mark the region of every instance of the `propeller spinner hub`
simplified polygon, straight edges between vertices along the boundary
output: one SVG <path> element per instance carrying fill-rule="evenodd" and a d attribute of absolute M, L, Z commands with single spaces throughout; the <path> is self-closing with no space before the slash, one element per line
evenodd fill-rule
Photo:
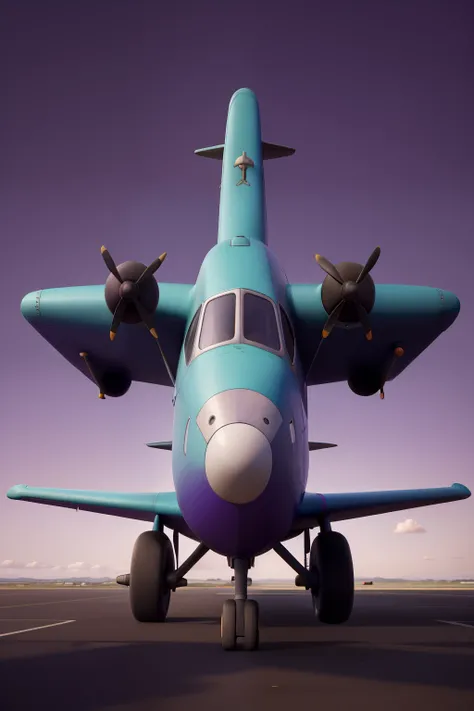
<path fill-rule="evenodd" d="M 346 300 L 352 302 L 356 300 L 358 293 L 358 287 L 355 281 L 346 281 L 342 287 L 342 298 Z"/>
<path fill-rule="evenodd" d="M 134 300 L 138 294 L 138 287 L 136 283 L 132 281 L 128 280 L 121 284 L 119 291 L 120 295 L 123 299 L 129 301 Z"/>

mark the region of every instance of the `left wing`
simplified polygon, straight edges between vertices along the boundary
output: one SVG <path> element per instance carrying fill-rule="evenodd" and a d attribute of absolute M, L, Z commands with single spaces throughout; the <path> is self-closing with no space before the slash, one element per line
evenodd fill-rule
<path fill-rule="evenodd" d="M 469 489 L 462 484 L 456 483 L 449 487 L 445 487 L 422 489 L 400 490 L 332 494 L 306 493 L 299 505 L 294 525 L 294 530 L 300 530 L 320 525 L 321 520 L 336 521 L 362 517 L 460 500 L 470 497 L 471 493 Z"/>
<path fill-rule="evenodd" d="M 73 509 L 151 522 L 158 515 L 165 526 L 192 537 L 183 519 L 175 492 L 153 493 L 131 493 L 35 487 L 30 487 L 26 485 L 15 485 L 7 493 L 7 498 Z"/>
<path fill-rule="evenodd" d="M 322 330 L 328 317 L 321 298 L 321 284 L 287 284 L 288 303 L 295 331 L 297 347 L 308 386 L 347 380 L 355 375 L 362 380 L 378 380 L 391 360 L 395 347 L 402 346 L 404 355 L 396 360 L 390 368 L 387 380 L 391 380 L 398 375 L 417 357 L 445 330 L 455 321 L 460 309 L 460 302 L 454 293 L 431 287 L 375 284 L 375 303 L 369 315 L 374 339 L 367 341 L 361 328 L 335 328 L 327 339 L 322 339 Z"/>
<path fill-rule="evenodd" d="M 111 342 L 109 335 L 112 318 L 104 297 L 105 285 L 92 285 L 41 290 L 27 294 L 21 304 L 22 314 L 39 333 L 74 366 L 90 379 L 94 380 L 84 359 L 79 353 L 86 353 L 92 369 L 104 383 L 105 395 L 124 395 L 132 380 L 168 386 L 172 385 L 156 343 L 142 324 L 132 325 L 122 324 L 115 340 Z M 154 321 L 160 343 L 172 373 L 176 372 L 191 302 L 192 285 L 159 282 L 160 296 L 154 316 Z"/>

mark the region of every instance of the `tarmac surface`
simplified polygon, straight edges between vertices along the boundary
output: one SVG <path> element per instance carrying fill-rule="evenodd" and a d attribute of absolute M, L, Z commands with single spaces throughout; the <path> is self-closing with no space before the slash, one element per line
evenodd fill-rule
<path fill-rule="evenodd" d="M 209 588 L 179 589 L 173 596 L 166 624 L 138 624 L 130 614 L 127 589 L 113 587 L 45 590 L 0 590 L 0 706 L 1 710 L 94 711 L 101 709 L 124 709 L 138 711 L 180 709 L 240 711 L 321 708 L 325 711 L 366 708 L 403 711 L 420 709 L 460 711 L 474 710 L 474 591 L 379 591 L 357 590 L 352 620 L 341 626 L 324 626 L 314 619 L 309 592 L 251 587 L 248 596 L 260 601 L 261 650 L 225 652 L 221 649 L 219 620 L 222 602 L 231 595 L 231 589 Z"/>

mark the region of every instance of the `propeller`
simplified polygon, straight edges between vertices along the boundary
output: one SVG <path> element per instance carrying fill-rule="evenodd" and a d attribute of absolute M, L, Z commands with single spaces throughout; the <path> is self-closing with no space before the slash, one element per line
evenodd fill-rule
<path fill-rule="evenodd" d="M 158 341 L 158 336 L 154 326 L 153 316 L 157 307 L 159 298 L 159 287 L 153 276 L 166 258 L 166 252 L 161 255 L 148 266 L 134 261 L 128 261 L 121 264 L 117 267 L 106 246 L 101 246 L 101 253 L 105 263 L 110 272 L 105 284 L 105 297 L 108 307 L 113 314 L 113 318 L 110 330 L 110 340 L 114 340 L 120 323 L 124 322 L 129 324 L 143 322 L 153 337 Z"/>
<path fill-rule="evenodd" d="M 361 323 L 367 340 L 372 340 L 372 333 L 370 321 L 368 315 L 372 309 L 375 301 L 375 285 L 369 273 L 378 261 L 380 254 L 380 247 L 376 247 L 364 266 L 353 262 L 343 262 L 335 266 L 323 256 L 316 254 L 315 258 L 319 265 L 328 276 L 324 280 L 321 291 L 321 297 L 324 308 L 328 314 L 328 318 L 322 330 L 322 337 L 327 338 L 337 323 Z"/>

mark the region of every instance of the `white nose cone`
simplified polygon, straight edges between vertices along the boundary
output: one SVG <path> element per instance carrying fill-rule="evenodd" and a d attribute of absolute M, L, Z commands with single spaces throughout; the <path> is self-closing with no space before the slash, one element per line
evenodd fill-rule
<path fill-rule="evenodd" d="M 253 501 L 264 491 L 270 478 L 272 466 L 272 457 L 271 446 L 266 436 L 259 430 L 252 425 L 241 423 L 232 423 L 217 430 L 208 443 L 205 460 L 205 470 L 210 486 L 219 497 L 230 503 L 243 504 Z"/>

